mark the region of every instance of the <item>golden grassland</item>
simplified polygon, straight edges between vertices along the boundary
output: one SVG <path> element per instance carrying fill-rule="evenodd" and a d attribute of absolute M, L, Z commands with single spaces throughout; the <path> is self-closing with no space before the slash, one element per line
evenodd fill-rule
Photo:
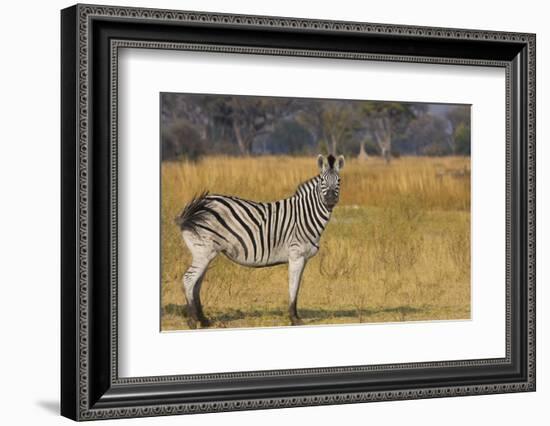
<path fill-rule="evenodd" d="M 341 198 L 321 239 L 320 251 L 306 266 L 299 295 L 298 310 L 306 325 L 369 322 L 470 319 L 470 159 L 465 157 L 428 158 L 424 157 L 403 157 L 386 166 L 378 157 L 362 162 L 349 158 L 341 174 Z M 162 258 L 161 330 L 187 330 L 185 300 L 180 280 L 192 259 L 173 220 L 192 196 L 204 190 L 260 201 L 271 201 L 292 195 L 298 184 L 317 174 L 316 159 L 312 157 L 236 157 L 205 157 L 199 163 L 171 162 L 162 164 Z M 212 321 L 212 327 L 227 328 L 289 325 L 287 312 L 288 286 L 286 265 L 258 269 L 239 266 L 220 255 L 212 263 L 205 277 L 201 294 L 205 313 Z"/>

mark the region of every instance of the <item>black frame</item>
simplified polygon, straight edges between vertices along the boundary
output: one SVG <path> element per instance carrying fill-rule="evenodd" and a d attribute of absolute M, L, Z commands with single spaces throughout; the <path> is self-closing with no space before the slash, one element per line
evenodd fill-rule
<path fill-rule="evenodd" d="M 88 5 L 76 5 L 61 12 L 62 183 L 61 386 L 61 414 L 75 420 L 283 407 L 525 391 L 535 391 L 535 35 L 527 34 L 254 16 L 249 16 Z M 285 370 L 182 376 L 119 378 L 117 367 L 116 207 L 117 199 L 116 125 L 117 51 L 123 47 L 227 51 L 238 53 L 332 57 L 354 60 L 377 60 L 495 66 L 505 68 L 507 77 L 507 230 L 507 352 L 506 358 L 372 366 L 327 367 L 319 369 Z"/>

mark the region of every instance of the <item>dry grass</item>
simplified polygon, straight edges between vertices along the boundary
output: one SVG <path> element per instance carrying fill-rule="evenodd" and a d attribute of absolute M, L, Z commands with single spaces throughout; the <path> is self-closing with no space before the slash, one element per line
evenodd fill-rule
<path fill-rule="evenodd" d="M 375 158 L 362 163 L 349 159 L 342 173 L 341 199 L 323 236 L 319 253 L 308 262 L 300 291 L 298 309 L 306 324 L 462 319 L 470 318 L 470 190 L 469 157 L 430 158 L 410 157 L 396 160 L 389 166 Z M 173 219 L 191 197 L 204 189 L 261 201 L 270 201 L 292 195 L 298 183 L 316 174 L 315 158 L 268 157 L 246 158 L 209 157 L 198 163 L 163 163 L 162 170 L 162 330 L 187 329 L 181 278 L 190 261 L 190 256 Z M 211 265 L 203 285 L 202 296 L 205 312 L 213 321 L 213 327 L 248 327 L 289 325 L 287 314 L 288 292 L 286 265 L 258 269 L 239 267 L 220 255 Z"/>

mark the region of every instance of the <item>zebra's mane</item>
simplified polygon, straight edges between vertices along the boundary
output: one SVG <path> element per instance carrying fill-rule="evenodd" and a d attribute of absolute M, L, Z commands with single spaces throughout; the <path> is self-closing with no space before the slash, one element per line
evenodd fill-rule
<path fill-rule="evenodd" d="M 298 195 L 300 194 L 311 184 L 317 185 L 320 179 L 320 175 L 317 175 L 299 184 L 296 190 L 294 195 Z"/>

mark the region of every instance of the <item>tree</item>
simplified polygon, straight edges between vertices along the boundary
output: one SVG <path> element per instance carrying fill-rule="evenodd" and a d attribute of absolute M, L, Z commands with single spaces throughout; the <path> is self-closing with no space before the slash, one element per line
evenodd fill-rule
<path fill-rule="evenodd" d="M 366 123 L 366 118 L 361 108 L 355 108 L 354 121 L 352 136 L 352 139 L 354 142 L 359 144 L 359 151 L 357 155 L 357 159 L 361 162 L 367 161 L 369 154 L 373 152 L 372 147 L 373 143 L 371 134 Z"/>
<path fill-rule="evenodd" d="M 161 97 L 161 154 L 163 160 L 174 160 L 184 157 L 196 162 L 206 152 L 206 145 L 207 133 L 209 125 L 209 114 L 206 109 L 207 107 L 207 99 L 202 96 L 181 95 L 176 93 L 163 93 Z"/>
<path fill-rule="evenodd" d="M 345 141 L 351 137 L 354 121 L 353 109 L 349 102 L 333 102 L 331 103 L 326 103 L 323 112 L 324 133 L 326 136 L 326 140 L 330 147 L 331 153 L 335 155 L 339 154 L 339 146 L 345 143 Z"/>
<path fill-rule="evenodd" d="M 453 135 L 455 144 L 455 154 L 463 155 L 467 156 L 471 154 L 470 126 L 463 123 L 460 123 L 454 131 Z"/>
<path fill-rule="evenodd" d="M 311 154 L 315 147 L 315 142 L 310 132 L 297 122 L 293 120 L 281 120 L 275 127 L 274 131 L 265 138 L 265 145 L 264 152 L 292 154 L 306 153 Z"/>
<path fill-rule="evenodd" d="M 257 138 L 263 135 L 266 135 L 274 131 L 276 123 L 280 120 L 291 114 L 293 107 L 293 100 L 284 98 L 250 97 L 232 96 L 227 99 L 226 117 L 230 120 L 232 129 L 241 154 L 246 155 L 250 155 L 253 151 L 253 145 Z"/>
<path fill-rule="evenodd" d="M 205 152 L 205 145 L 203 144 L 200 136 L 192 125 L 183 120 L 173 121 L 172 124 L 161 129 L 161 153 L 162 161 L 173 160 L 177 160 L 184 157 L 191 161 L 198 161 Z"/>
<path fill-rule="evenodd" d="M 451 128 L 451 137 L 453 153 L 463 155 L 470 155 L 470 107 L 465 105 L 456 105 L 447 111 L 446 117 L 450 124 Z"/>
<path fill-rule="evenodd" d="M 368 159 L 368 155 L 365 148 L 366 141 L 363 137 L 360 141 L 360 148 L 357 157 L 359 161 L 365 161 Z"/>
<path fill-rule="evenodd" d="M 431 155 L 438 156 L 451 154 L 453 151 L 447 120 L 439 116 L 428 114 L 424 114 L 410 122 L 405 135 L 408 144 L 414 148 L 414 153 L 418 155 Z"/>
<path fill-rule="evenodd" d="M 249 155 L 253 153 L 255 141 L 260 137 L 268 134 L 273 131 L 277 122 L 293 112 L 293 99 L 246 96 L 184 95 L 180 94 L 164 93 L 161 98 L 161 118 L 163 127 L 169 127 L 178 122 L 185 121 L 186 125 L 193 127 L 204 145 L 212 146 L 212 139 L 229 139 L 237 145 L 238 152 L 243 155 Z"/>
<path fill-rule="evenodd" d="M 210 112 L 212 100 L 205 96 L 189 95 L 183 95 L 175 93 L 163 93 L 161 97 L 161 119 L 164 125 L 170 126 L 177 122 L 185 121 L 187 125 L 193 126 L 198 134 L 201 140 L 205 141 L 208 136 L 208 129 L 211 124 L 210 119 Z"/>
<path fill-rule="evenodd" d="M 392 143 L 393 137 L 397 134 L 403 132 L 410 120 L 418 113 L 425 111 L 425 107 L 420 104 L 411 104 L 392 102 L 365 101 L 361 103 L 356 126 L 359 129 L 363 129 L 365 135 L 369 135 L 379 148 L 381 155 L 385 160 L 388 165 L 391 161 Z M 366 136 L 361 139 L 360 153 L 365 150 Z"/>
<path fill-rule="evenodd" d="M 335 155 L 339 153 L 342 145 L 351 137 L 354 123 L 354 119 L 353 108 L 350 102 L 338 101 L 330 101 L 318 102 L 309 100 L 307 101 L 301 101 L 299 109 L 296 115 L 296 120 L 303 126 L 308 129 L 317 143 L 321 145 L 326 143 L 329 152 Z"/>

